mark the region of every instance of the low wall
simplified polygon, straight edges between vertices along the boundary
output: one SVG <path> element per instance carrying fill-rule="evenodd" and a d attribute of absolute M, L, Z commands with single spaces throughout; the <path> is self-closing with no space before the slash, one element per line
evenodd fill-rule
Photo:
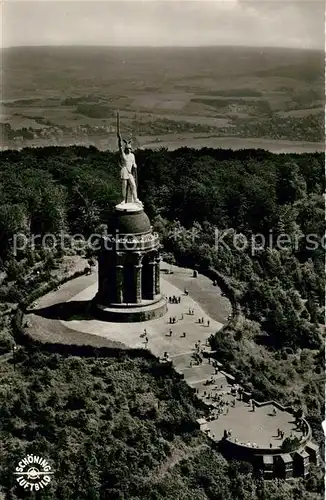
<path fill-rule="evenodd" d="M 123 311 L 123 305 L 121 308 L 115 307 L 108 307 L 97 304 L 95 300 L 92 301 L 90 310 L 94 317 L 104 321 L 124 323 L 141 322 L 161 318 L 167 311 L 167 304 L 165 298 L 161 298 L 149 306 L 144 306 L 138 305 L 134 307 L 126 308 Z"/>
<path fill-rule="evenodd" d="M 228 457 L 232 457 L 235 459 L 251 460 L 255 457 L 265 455 L 276 455 L 284 453 L 281 447 L 269 448 L 264 448 L 260 447 L 258 448 L 244 445 L 244 444 L 234 442 L 233 440 L 227 438 L 222 440 L 222 445 L 223 449 Z M 308 442 L 309 438 L 305 437 L 302 441 L 301 439 L 299 446 L 295 449 L 287 453 L 292 453 L 300 449 Z"/>

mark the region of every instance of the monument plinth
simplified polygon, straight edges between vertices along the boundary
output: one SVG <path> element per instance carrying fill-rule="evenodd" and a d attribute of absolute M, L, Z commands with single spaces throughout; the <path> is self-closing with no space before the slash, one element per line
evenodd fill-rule
<path fill-rule="evenodd" d="M 153 231 L 148 217 L 139 203 L 123 202 L 116 206 L 113 214 L 108 222 L 108 231 L 101 241 L 101 248 L 98 259 L 98 292 L 94 300 L 94 311 L 98 317 L 105 320 L 122 322 L 145 321 L 162 316 L 167 310 L 166 301 L 160 293 L 160 244 L 158 236 Z"/>

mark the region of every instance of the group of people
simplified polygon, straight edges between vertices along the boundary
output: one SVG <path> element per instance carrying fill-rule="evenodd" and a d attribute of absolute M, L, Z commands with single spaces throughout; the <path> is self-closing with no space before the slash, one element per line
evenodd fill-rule
<path fill-rule="evenodd" d="M 230 401 L 228 399 L 224 399 L 224 393 L 220 394 L 216 393 L 215 394 L 209 393 L 205 396 L 210 399 L 211 399 L 213 403 L 211 409 L 211 420 L 213 420 L 219 418 L 219 415 L 227 415 L 230 407 L 235 407 L 236 401 L 235 403 L 235 399 Z M 204 390 L 204 396 L 205 394 L 206 390 L 205 392 Z"/>
<path fill-rule="evenodd" d="M 173 332 L 171 328 L 169 331 L 169 337 L 172 337 Z M 186 332 L 183 332 L 181 336 L 183 338 L 187 337 L 186 336 Z"/>
<path fill-rule="evenodd" d="M 218 372 L 218 364 L 216 360 L 212 360 L 209 356 L 208 358 L 208 363 L 212 365 L 215 370 L 215 376 Z"/>
<path fill-rule="evenodd" d="M 176 324 L 178 320 L 176 316 L 172 317 L 169 317 L 169 324 Z M 181 315 L 179 319 L 180 320 L 182 321 L 184 319 L 184 315 L 182 312 Z"/>
<path fill-rule="evenodd" d="M 143 338 L 144 338 L 145 345 L 147 346 L 149 340 L 147 334 L 147 332 L 146 327 L 143 332 L 143 333 L 140 334 L 140 337 Z"/>
<path fill-rule="evenodd" d="M 200 352 L 203 353 L 203 351 L 202 346 L 200 338 L 195 344 L 195 352 L 199 354 Z"/>
<path fill-rule="evenodd" d="M 165 363 L 170 362 L 170 357 L 168 352 L 166 350 L 161 358 L 161 362 L 162 361 Z"/>
<path fill-rule="evenodd" d="M 304 433 L 305 429 L 305 424 L 303 419 L 301 418 L 296 418 L 295 424 L 297 429 Z"/>
<path fill-rule="evenodd" d="M 172 295 L 174 296 L 169 296 L 168 299 L 169 304 L 177 304 L 181 303 L 181 296 L 176 297 L 178 296 Z"/>
<path fill-rule="evenodd" d="M 209 346 L 209 344 L 208 339 L 206 339 L 204 347 L 201 340 L 200 339 L 194 344 L 195 350 L 195 351 L 192 355 L 189 366 L 192 367 L 193 365 L 197 366 L 203 363 L 203 355 L 205 351 L 205 347 Z M 214 368 L 215 366 L 215 374 L 217 374 L 217 365 L 214 360 L 213 363 Z M 211 359 L 212 358 L 208 357 L 208 363 L 211 364 Z M 185 331 L 183 336 L 186 336 Z M 210 382 L 213 383 L 214 381 Z"/>
<path fill-rule="evenodd" d="M 200 324 L 204 324 L 204 317 L 200 318 L 198 318 L 198 323 Z M 210 320 L 207 320 L 207 325 L 209 328 L 210 324 Z"/>
<path fill-rule="evenodd" d="M 184 318 L 184 314 L 182 313 L 179 319 L 175 316 L 173 317 L 169 317 L 169 324 L 175 324 L 180 320 L 182 321 Z M 195 345 L 196 352 L 199 352 L 200 348 L 200 345 L 199 345 L 201 341 L 199 340 Z M 203 324 L 204 324 L 204 319 L 203 317 L 198 319 L 198 323 Z M 194 315 L 194 309 L 189 309 L 189 315 Z M 172 337 L 172 331 L 170 328 L 169 332 L 169 336 Z M 210 324 L 210 320 L 207 320 L 207 325 L 209 328 Z M 186 336 L 186 332 L 183 332 L 182 337 L 185 338 Z M 207 346 L 207 342 L 206 340 L 206 344 Z M 172 299 L 173 301 L 173 296 Z"/>
<path fill-rule="evenodd" d="M 224 430 L 223 436 L 225 437 L 223 438 L 230 438 L 232 435 L 232 430 L 230 429 L 228 430 Z"/>
<path fill-rule="evenodd" d="M 277 431 L 277 437 L 280 437 L 282 440 L 284 437 L 284 433 L 285 435 L 284 431 L 283 431 L 278 428 Z"/>

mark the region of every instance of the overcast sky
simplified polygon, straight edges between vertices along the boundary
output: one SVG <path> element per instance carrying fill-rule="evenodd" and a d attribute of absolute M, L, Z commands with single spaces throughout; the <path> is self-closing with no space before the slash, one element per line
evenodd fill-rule
<path fill-rule="evenodd" d="M 2 46 L 33 45 L 107 45 L 140 46 L 183 45 L 187 46 L 208 45 L 231 45 L 324 48 L 324 2 L 313 0 L 195 0 L 144 0 L 116 1 L 48 0 L 28 1 L 6 0 L 2 5 Z"/>

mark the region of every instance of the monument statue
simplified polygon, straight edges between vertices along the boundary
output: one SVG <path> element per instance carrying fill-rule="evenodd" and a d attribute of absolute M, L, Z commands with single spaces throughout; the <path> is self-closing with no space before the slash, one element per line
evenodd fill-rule
<path fill-rule="evenodd" d="M 120 127 L 119 112 L 117 112 L 117 131 L 118 143 L 120 155 L 120 163 L 121 169 L 120 174 L 122 182 L 122 190 L 123 200 L 121 203 L 122 205 L 129 202 L 138 204 L 142 207 L 142 202 L 138 199 L 136 177 L 137 179 L 137 166 L 134 153 L 132 151 L 131 142 L 124 139 L 122 139 L 120 132 Z M 124 147 L 122 143 L 122 142 L 124 142 Z"/>

